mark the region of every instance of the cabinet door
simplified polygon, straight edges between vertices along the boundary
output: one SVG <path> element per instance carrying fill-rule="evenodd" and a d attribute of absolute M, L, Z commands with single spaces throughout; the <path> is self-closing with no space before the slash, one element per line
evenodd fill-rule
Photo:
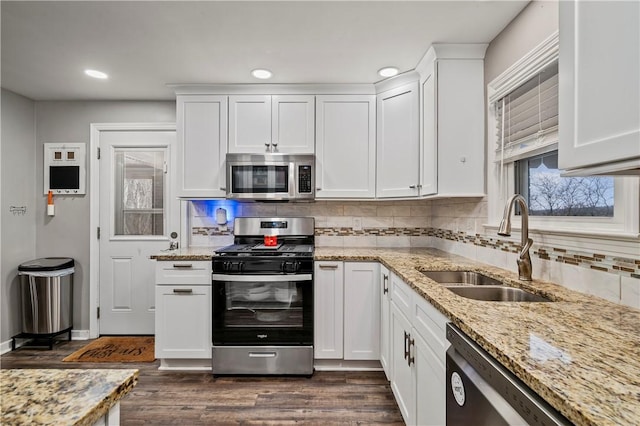
<path fill-rule="evenodd" d="M 316 359 L 343 359 L 343 327 L 344 267 L 342 262 L 315 262 L 314 269 L 314 355 Z"/>
<path fill-rule="evenodd" d="M 314 111 L 315 106 L 314 101 L 314 96 L 294 95 L 286 96 L 281 95 L 272 97 L 272 134 L 271 141 L 274 152 L 291 153 L 295 153 L 300 154 L 304 153 L 313 154 L 315 146 L 314 131 L 315 116 Z"/>
<path fill-rule="evenodd" d="M 418 83 L 416 82 L 379 94 L 377 101 L 377 133 L 378 137 L 377 152 L 377 196 L 382 198 L 387 197 L 410 197 L 419 195 L 419 156 L 420 152 L 419 141 L 418 108 Z"/>
<path fill-rule="evenodd" d="M 345 262 L 344 267 L 344 360 L 380 360 L 380 299 L 379 276 L 379 264 L 367 262 Z"/>
<path fill-rule="evenodd" d="M 472 196 L 483 196 L 485 192 L 485 141 L 484 68 L 483 61 L 478 59 L 445 59 L 436 61 L 436 98 L 437 118 L 435 129 L 437 136 L 437 191 L 439 195 Z"/>
<path fill-rule="evenodd" d="M 160 285 L 156 287 L 156 310 L 155 317 L 156 331 L 155 354 L 157 358 L 170 359 L 206 359 L 211 357 L 211 286 Z"/>
<path fill-rule="evenodd" d="M 415 332 L 411 335 L 415 345 L 412 348 L 412 354 L 415 359 L 415 400 L 420 402 L 416 404 L 415 425 L 444 425 L 446 422 L 446 396 L 445 387 L 446 373 L 444 365 L 432 351 L 425 341 L 422 339 L 419 333 Z"/>
<path fill-rule="evenodd" d="M 226 193 L 225 184 L 225 158 L 227 151 L 227 96 L 212 96 L 186 95 L 177 97 L 177 136 L 178 140 L 177 161 L 177 193 L 179 197 L 224 197 Z"/>
<path fill-rule="evenodd" d="M 640 2 L 568 1 L 560 2 L 559 17 L 560 26 L 559 43 L 560 60 L 559 65 L 559 167 L 563 169 L 573 169 L 587 166 L 640 158 L 640 59 L 638 44 L 640 37 Z"/>
<path fill-rule="evenodd" d="M 375 95 L 330 95 L 316 97 L 316 177 L 317 187 L 316 198 L 375 198 L 376 143 L 375 126 Z"/>
<path fill-rule="evenodd" d="M 391 358 L 392 368 L 391 387 L 397 403 L 406 424 L 410 425 L 415 424 L 415 407 L 416 401 L 414 387 L 413 369 L 409 362 L 407 355 L 411 329 L 411 324 L 399 308 L 391 301 Z"/>
<path fill-rule="evenodd" d="M 422 142 L 420 195 L 429 195 L 437 193 L 437 174 L 438 170 L 437 151 L 436 101 L 436 85 L 435 64 L 433 61 L 428 68 L 426 76 L 421 79 L 422 113 Z"/>
<path fill-rule="evenodd" d="M 272 140 L 271 101 L 271 96 L 243 95 L 229 96 L 229 152 L 234 153 L 258 153 L 269 152 Z"/>
<path fill-rule="evenodd" d="M 384 266 L 380 264 L 380 297 L 381 301 L 380 318 L 380 361 L 387 379 L 390 379 L 391 375 L 390 350 L 390 295 L 389 291 L 390 285 L 390 278 L 388 269 Z"/>

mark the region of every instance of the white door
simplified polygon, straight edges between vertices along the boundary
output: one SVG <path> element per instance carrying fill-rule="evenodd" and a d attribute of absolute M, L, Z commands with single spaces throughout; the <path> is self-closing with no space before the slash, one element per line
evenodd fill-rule
<path fill-rule="evenodd" d="M 156 131 L 101 131 L 99 139 L 100 153 L 100 240 L 99 305 L 100 309 L 99 334 L 154 334 L 155 301 L 154 282 L 154 263 L 149 256 L 169 247 L 169 233 L 179 231 L 179 207 L 170 184 L 169 173 L 170 155 L 176 139 L 175 130 L 160 130 Z"/>

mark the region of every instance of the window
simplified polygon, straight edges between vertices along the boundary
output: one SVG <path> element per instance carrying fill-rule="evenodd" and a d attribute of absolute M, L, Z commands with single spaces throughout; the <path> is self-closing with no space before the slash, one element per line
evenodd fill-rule
<path fill-rule="evenodd" d="M 584 216 L 613 217 L 614 197 L 614 182 L 612 177 L 562 177 L 557 165 L 558 119 L 558 63 L 556 59 L 519 86 L 495 102 L 496 116 L 497 157 L 505 174 L 512 169 L 515 180 L 515 192 L 522 194 L 527 200 L 530 214 L 537 216 Z M 512 179 L 507 175 L 504 179 Z"/>
<path fill-rule="evenodd" d="M 633 177 L 563 178 L 557 169 L 558 113 L 557 87 L 560 83 L 558 64 L 558 32 L 555 32 L 488 84 L 488 129 L 496 129 L 488 134 L 488 219 L 487 232 L 494 234 L 501 219 L 507 199 L 514 193 L 520 193 L 527 199 L 530 213 L 529 230 L 538 234 L 537 240 L 560 247 L 580 249 L 607 250 L 622 255 L 632 253 L 637 256 L 637 243 L 640 230 L 640 179 Z"/>
<path fill-rule="evenodd" d="M 523 195 L 527 201 L 530 215 L 539 216 L 584 216 L 613 217 L 614 209 L 614 181 L 612 177 L 561 177 L 561 172 L 558 168 L 558 154 L 555 150 L 551 152 L 526 158 L 515 162 L 516 191 Z"/>

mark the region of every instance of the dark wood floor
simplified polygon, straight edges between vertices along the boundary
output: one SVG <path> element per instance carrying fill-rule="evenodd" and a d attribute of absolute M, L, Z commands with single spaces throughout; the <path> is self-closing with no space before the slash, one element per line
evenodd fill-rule
<path fill-rule="evenodd" d="M 300 377 L 219 377 L 214 379 L 210 373 L 187 373 L 158 371 L 159 362 L 149 363 L 62 363 L 63 358 L 88 343 L 88 341 L 57 342 L 53 350 L 23 347 L 0 357 L 0 368 L 138 368 L 140 372 L 138 384 L 121 402 L 121 424 L 126 425 L 166 425 L 241 424 L 245 425 L 262 424 L 325 424 L 403 424 L 402 418 L 383 372 L 316 372 L 312 378 Z"/>

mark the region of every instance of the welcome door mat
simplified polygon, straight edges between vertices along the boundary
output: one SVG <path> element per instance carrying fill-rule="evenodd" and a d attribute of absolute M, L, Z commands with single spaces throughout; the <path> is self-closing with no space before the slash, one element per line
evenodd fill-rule
<path fill-rule="evenodd" d="M 155 359 L 155 338 L 146 336 L 144 337 L 101 337 L 92 342 L 63 359 L 63 362 L 153 362 Z"/>

